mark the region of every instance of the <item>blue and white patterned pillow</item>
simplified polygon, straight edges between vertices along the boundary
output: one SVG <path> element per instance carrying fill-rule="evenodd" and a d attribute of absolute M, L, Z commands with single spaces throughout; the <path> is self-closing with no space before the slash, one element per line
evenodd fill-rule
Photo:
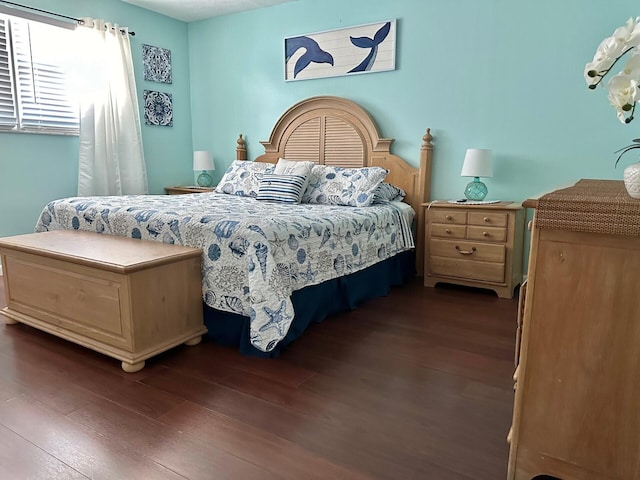
<path fill-rule="evenodd" d="M 372 203 L 375 190 L 387 175 L 388 171 L 380 167 L 347 168 L 321 165 L 315 165 L 311 172 L 309 184 L 303 196 L 302 203 L 340 205 L 360 207 L 368 206 Z"/>
<path fill-rule="evenodd" d="M 272 173 L 275 167 L 273 164 L 267 163 L 236 160 L 231 163 L 215 189 L 215 192 L 248 197 L 257 197 L 261 179 L 265 173 Z"/>
<path fill-rule="evenodd" d="M 290 175 L 270 173 L 265 173 L 262 178 L 257 195 L 257 200 L 261 200 L 288 203 L 299 203 L 307 178 L 303 175 Z"/>
<path fill-rule="evenodd" d="M 375 189 L 374 194 L 373 203 L 381 203 L 387 201 L 401 201 L 406 197 L 406 192 L 402 189 L 390 183 L 383 182 Z"/>

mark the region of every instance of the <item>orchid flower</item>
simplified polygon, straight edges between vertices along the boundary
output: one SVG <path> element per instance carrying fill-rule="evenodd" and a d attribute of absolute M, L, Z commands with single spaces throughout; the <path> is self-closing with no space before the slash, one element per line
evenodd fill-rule
<path fill-rule="evenodd" d="M 621 58 L 629 54 L 627 62 L 621 72 L 611 77 L 608 84 L 608 99 L 616 111 L 618 119 L 623 123 L 629 123 L 633 120 L 636 103 L 640 101 L 640 17 L 629 18 L 626 24 L 616 29 L 612 35 L 604 39 L 598 47 L 592 61 L 586 64 L 584 70 L 584 78 L 590 89 L 595 89 Z M 615 152 L 619 154 L 615 162 L 616 166 L 621 159 L 628 151 L 640 149 L 640 138 L 637 138 L 629 145 Z"/>
<path fill-rule="evenodd" d="M 605 38 L 598 47 L 592 61 L 585 65 L 584 76 L 586 82 L 590 88 L 595 88 L 607 74 L 618 60 L 628 52 L 640 44 L 640 17 L 629 18 L 626 24 L 616 29 L 612 36 Z"/>
<path fill-rule="evenodd" d="M 633 118 L 633 111 L 635 102 L 639 99 L 638 88 L 638 80 L 624 73 L 620 73 L 612 77 L 609 83 L 609 93 L 608 98 L 614 108 L 616 109 L 619 120 L 623 123 L 629 123 Z M 630 116 L 626 117 L 625 114 L 631 112 Z"/>

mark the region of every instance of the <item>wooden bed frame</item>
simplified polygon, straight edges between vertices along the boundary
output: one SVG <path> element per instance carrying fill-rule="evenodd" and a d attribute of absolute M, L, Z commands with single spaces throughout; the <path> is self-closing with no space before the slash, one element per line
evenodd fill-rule
<path fill-rule="evenodd" d="M 412 206 L 417 215 L 416 248 L 416 271 L 422 276 L 424 265 L 424 209 L 421 205 L 429 200 L 433 149 L 430 128 L 426 130 L 420 152 L 419 168 L 413 167 L 400 157 L 389 152 L 393 139 L 380 137 L 374 121 L 362 107 L 347 99 L 331 96 L 317 96 L 300 101 L 287 110 L 276 123 L 268 141 L 262 143 L 266 151 L 254 160 L 260 162 L 276 163 L 280 157 L 291 160 L 312 161 L 321 164 L 346 167 L 379 166 L 390 171 L 385 181 L 402 188 L 406 193 L 405 202 Z M 237 141 L 236 160 L 247 160 L 246 145 L 241 133 Z"/>

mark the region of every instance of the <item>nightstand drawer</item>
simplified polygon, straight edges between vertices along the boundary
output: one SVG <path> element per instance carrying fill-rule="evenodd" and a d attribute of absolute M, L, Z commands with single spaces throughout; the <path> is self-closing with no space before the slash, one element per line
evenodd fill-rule
<path fill-rule="evenodd" d="M 472 212 L 468 212 L 468 225 L 482 225 L 498 227 L 505 227 L 507 224 L 507 214 L 503 213 Z"/>
<path fill-rule="evenodd" d="M 431 218 L 431 223 L 454 224 L 465 225 L 467 221 L 467 213 L 462 210 L 455 210 L 433 209 L 429 214 Z"/>
<path fill-rule="evenodd" d="M 502 244 L 488 244 L 473 242 L 456 241 L 433 239 L 430 242 L 430 256 L 448 257 L 475 261 L 490 262 L 504 264 L 505 258 L 505 246 Z"/>
<path fill-rule="evenodd" d="M 429 258 L 429 274 L 446 276 L 487 282 L 504 283 L 505 264 L 501 263 L 493 263 L 462 259 L 433 256 Z"/>
<path fill-rule="evenodd" d="M 475 240 L 495 242 L 505 242 L 507 238 L 507 232 L 506 228 L 497 227 L 475 226 L 468 226 L 467 229 L 467 239 L 471 240 Z"/>
<path fill-rule="evenodd" d="M 459 239 L 466 239 L 466 226 L 462 225 L 431 224 L 431 235 L 434 237 L 450 238 Z"/>

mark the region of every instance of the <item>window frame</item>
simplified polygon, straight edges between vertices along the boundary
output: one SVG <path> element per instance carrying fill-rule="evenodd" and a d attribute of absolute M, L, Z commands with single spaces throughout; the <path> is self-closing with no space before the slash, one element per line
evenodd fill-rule
<path fill-rule="evenodd" d="M 0 10 L 0 132 L 79 136 L 80 108 L 78 103 L 72 100 L 69 73 L 65 71 L 61 57 L 53 58 L 46 56 L 46 46 L 51 40 L 51 34 L 60 28 L 61 35 L 69 34 L 62 25 L 36 19 L 13 15 Z M 47 29 L 47 43 L 41 37 L 38 42 L 38 33 L 37 29 Z"/>

